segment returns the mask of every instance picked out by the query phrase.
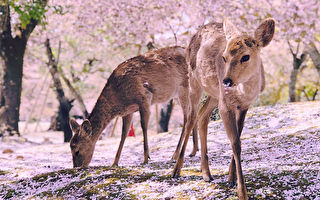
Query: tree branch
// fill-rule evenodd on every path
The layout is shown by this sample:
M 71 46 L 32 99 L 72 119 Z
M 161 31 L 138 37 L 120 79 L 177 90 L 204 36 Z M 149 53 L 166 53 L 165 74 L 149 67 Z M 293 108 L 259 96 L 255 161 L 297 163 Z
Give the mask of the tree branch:
M 26 29 L 22 29 L 20 26 L 19 28 L 22 34 L 21 33 L 22 38 L 25 38 L 27 40 L 38 23 L 39 21 L 32 18 L 31 17 L 30 21 L 26 27 Z
M 300 42 L 298 42 L 296 51 L 295 55 L 298 55 L 300 46 Z
M 64 93 L 60 79 L 57 67 L 57 63 L 53 55 L 49 39 L 47 38 L 45 42 L 45 44 L 47 55 L 49 60 L 48 65 L 50 74 L 51 73 L 54 84 L 56 94 L 61 105 L 64 101 L 65 103 L 67 100 Z
M 5 3 L 1 4 L 0 5 L 0 11 L 2 14 L 0 16 L 0 27 L 1 25 L 0 33 L 3 39 L 4 38 L 12 37 L 11 32 L 11 25 L 10 18 L 11 20 L 10 12 L 10 8 L 8 2 Z M 1 46 L 1 41 L 0 44 Z
M 57 57 L 56 63 L 58 64 L 59 62 L 61 50 L 61 41 L 59 40 L 58 52 Z
M 314 101 L 318 93 L 318 89 L 317 88 L 312 98 L 312 101 Z
M 314 65 L 318 72 L 318 73 L 320 77 L 320 54 L 316 47 L 314 43 L 310 43 L 310 44 L 311 45 L 307 46 L 308 50 L 308 53 Z
M 295 57 L 295 55 L 293 51 L 292 46 L 289 40 L 287 38 L 287 44 L 288 42 L 289 49 L 292 55 Z
M 34 29 L 39 22 L 40 21 L 33 18 L 31 18 L 29 23 L 27 25 L 25 29 L 22 29 L 22 37 L 26 39 L 28 39 Z M 47 4 L 48 0 L 38 0 L 37 2 L 44 8 Z
M 305 90 L 305 86 L 303 86 L 302 89 L 297 89 L 302 92 L 303 92 L 305 96 L 307 99 L 307 101 L 311 101 L 310 100 L 306 91 Z
M 48 59 L 49 57 L 49 62 L 48 64 L 52 66 L 57 64 L 54 56 L 53 55 L 52 50 L 51 48 L 49 39 L 47 38 L 45 42 L 45 46 L 47 51 Z
M 88 114 L 89 115 L 83 100 L 79 92 L 74 88 L 69 80 L 69 79 L 66 78 L 63 72 L 59 71 L 60 74 L 62 78 L 73 95 L 75 99 L 79 102 L 84 118 L 88 118 Z

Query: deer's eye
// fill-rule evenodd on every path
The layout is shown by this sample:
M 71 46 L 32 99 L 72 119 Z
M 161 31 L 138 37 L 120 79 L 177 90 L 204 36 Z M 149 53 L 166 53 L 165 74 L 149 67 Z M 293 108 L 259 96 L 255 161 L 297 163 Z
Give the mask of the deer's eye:
M 222 57 L 224 62 L 226 63 L 226 59 L 223 55 Z
M 241 58 L 240 62 L 242 63 L 247 61 L 251 58 L 250 57 L 249 55 L 245 55 Z
M 79 151 L 76 151 L 75 154 L 75 156 L 78 156 L 79 155 Z

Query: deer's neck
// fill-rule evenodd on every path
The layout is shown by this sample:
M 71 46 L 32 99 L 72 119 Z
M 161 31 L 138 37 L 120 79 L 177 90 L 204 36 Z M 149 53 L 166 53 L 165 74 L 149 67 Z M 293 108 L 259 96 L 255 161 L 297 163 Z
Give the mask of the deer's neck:
M 117 114 L 113 111 L 115 106 L 115 102 L 114 97 L 112 94 L 112 92 L 105 87 L 99 97 L 93 109 L 88 118 L 89 121 L 91 122 L 92 128 L 93 139 L 96 141 L 100 138 L 99 137 L 104 129 L 116 115 Z

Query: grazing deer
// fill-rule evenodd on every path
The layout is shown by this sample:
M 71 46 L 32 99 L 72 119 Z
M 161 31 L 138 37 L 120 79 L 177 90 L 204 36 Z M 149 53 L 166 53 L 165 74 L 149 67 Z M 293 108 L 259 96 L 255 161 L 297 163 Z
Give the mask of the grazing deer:
M 264 89 L 265 83 L 264 70 L 260 56 L 260 50 L 269 44 L 273 37 L 276 22 L 272 19 L 266 19 L 256 29 L 253 37 L 246 34 L 242 34 L 231 22 L 227 21 L 223 23 L 211 23 L 204 26 L 193 36 L 187 50 L 186 60 L 189 66 L 190 98 L 191 110 L 187 118 L 186 129 L 184 133 L 184 142 L 180 154 L 173 171 L 173 177 L 179 176 L 184 160 L 184 154 L 188 140 L 189 134 L 197 120 L 197 109 L 202 92 L 205 91 L 209 97 L 199 112 L 199 130 L 201 145 L 201 165 L 202 175 L 205 181 L 210 181 L 212 178 L 209 169 L 207 150 L 207 134 L 209 117 L 214 109 L 218 106 L 221 117 L 228 136 L 231 142 L 233 154 L 229 169 L 229 182 L 234 185 L 237 178 L 239 200 L 248 198 L 241 166 L 241 145 L 240 138 L 244 123 L 246 113 L 250 105 Z
M 184 124 L 186 123 L 186 119 L 189 108 L 189 92 L 188 69 L 185 58 L 185 49 L 181 47 L 169 47 L 151 51 L 145 54 L 130 59 L 120 64 L 113 72 L 110 76 L 91 113 L 87 119 L 80 126 L 74 119 L 70 120 L 70 125 L 74 134 L 70 142 L 71 149 L 74 167 L 87 167 L 91 161 L 96 143 L 102 131 L 111 120 L 117 116 L 123 116 L 123 123 L 121 139 L 115 159 L 112 166 L 117 166 L 119 161 L 120 156 L 132 119 L 133 113 L 139 110 L 140 114 L 144 140 L 144 158 L 143 163 L 148 163 L 149 153 L 147 134 L 148 124 L 150 113 L 150 106 L 155 103 L 163 103 L 177 96 L 182 107 L 184 118 Z M 193 153 L 199 148 L 195 142 Z

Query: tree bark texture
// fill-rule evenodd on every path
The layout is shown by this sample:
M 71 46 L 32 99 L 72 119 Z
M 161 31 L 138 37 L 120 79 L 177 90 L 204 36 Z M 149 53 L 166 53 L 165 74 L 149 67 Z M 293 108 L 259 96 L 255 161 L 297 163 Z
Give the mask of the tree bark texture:
M 296 102 L 296 83 L 297 79 L 298 69 L 293 68 L 290 75 L 289 90 L 289 102 Z
M 2 69 L 1 74 L 0 97 L 0 137 L 8 133 L 8 135 L 19 135 L 19 126 L 18 128 L 20 106 L 21 100 L 22 81 L 23 71 L 23 59 L 28 39 L 31 33 L 34 29 L 38 23 L 38 21 L 31 18 L 30 21 L 24 29 L 18 26 L 17 31 L 14 38 L 12 35 L 11 28 L 10 6 L 7 1 L 0 4 L 0 13 L 1 11 L 0 20 L 0 65 Z M 43 6 L 45 6 L 48 0 L 42 0 Z
M 315 44 L 312 43 L 308 48 L 308 53 L 314 65 L 318 72 L 318 73 L 320 77 L 320 54 L 318 50 L 315 45 Z
M 66 78 L 62 72 L 60 74 L 62 78 L 66 84 L 76 100 L 77 100 L 80 106 L 81 112 L 82 110 L 83 117 L 84 119 L 88 118 L 89 115 L 85 105 L 83 99 L 80 94 L 79 91 L 76 90 L 76 88 L 74 88 L 69 80 L 69 79 Z
M 23 63 L 23 58 L 25 50 L 26 44 L 26 40 L 18 38 L 16 39 L 9 39 L 2 41 L 1 50 L 2 65 L 3 69 L 1 89 L 0 96 L 1 99 L 0 104 L 1 108 L 0 123 L 2 128 L 1 133 L 7 132 L 10 135 L 19 135 L 19 129 L 18 125 L 19 119 L 20 104 L 22 85 Z
M 304 61 L 306 56 L 305 57 L 305 53 L 302 53 L 300 56 L 300 58 L 296 56 L 298 55 L 294 53 L 292 53 L 293 59 L 293 67 L 290 75 L 289 90 L 289 102 L 295 102 L 297 101 L 296 88 L 297 77 L 299 70 L 299 69 Z
M 160 118 L 158 126 L 158 133 L 167 132 L 168 132 L 169 123 L 171 115 L 173 108 L 173 99 L 172 99 L 161 109 L 160 114 Z
M 59 102 L 59 107 L 58 111 L 56 115 L 53 119 L 51 123 L 50 128 L 52 128 L 55 130 L 63 131 L 64 133 L 64 142 L 69 142 L 72 136 L 72 131 L 69 125 L 69 121 L 70 119 L 69 114 L 72 107 L 72 104 L 73 100 L 69 101 L 66 97 L 64 93 L 63 88 L 61 83 L 56 61 L 53 55 L 49 39 L 47 39 L 45 43 L 47 54 L 49 61 L 48 63 L 49 71 L 52 77 L 54 85 L 56 95 Z

